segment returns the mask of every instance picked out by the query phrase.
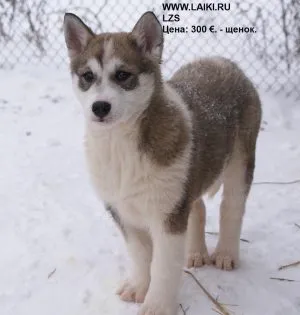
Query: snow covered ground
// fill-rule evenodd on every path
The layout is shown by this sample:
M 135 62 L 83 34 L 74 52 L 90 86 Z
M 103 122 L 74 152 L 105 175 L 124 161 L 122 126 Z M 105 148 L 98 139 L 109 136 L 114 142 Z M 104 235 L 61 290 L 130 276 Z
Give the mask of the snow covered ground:
M 114 294 L 118 282 L 126 273 L 127 257 L 124 244 L 120 234 L 96 197 L 88 180 L 82 148 L 83 120 L 80 107 L 73 96 L 68 71 L 60 70 L 19 68 L 12 71 L 0 70 L 0 246 L 0 315 L 134 315 L 139 307 L 121 302 Z M 300 260 L 300 230 L 294 223 L 300 224 L 300 184 L 289 185 L 253 185 L 248 204 L 242 237 L 251 243 L 241 242 L 241 268 L 232 272 L 219 271 L 210 265 L 195 271 L 195 275 L 208 290 L 222 302 L 235 305 L 229 307 L 232 314 L 243 315 L 300 315 L 300 282 L 271 281 L 270 277 L 288 278 L 300 281 L 300 266 L 278 271 L 278 266 Z M 264 116 L 263 130 L 259 136 L 255 181 L 286 181 L 300 178 L 300 104 L 262 93 Z M 213 305 L 190 277 L 185 273 L 179 300 L 188 315 L 205 315 L 216 314 L 212 309 Z M 207 231 L 218 231 L 218 207 L 220 195 L 208 203 L 208 216 Z M 215 235 L 206 235 L 210 251 L 215 245 L 217 240 Z M 184 314 L 179 308 L 178 314 Z

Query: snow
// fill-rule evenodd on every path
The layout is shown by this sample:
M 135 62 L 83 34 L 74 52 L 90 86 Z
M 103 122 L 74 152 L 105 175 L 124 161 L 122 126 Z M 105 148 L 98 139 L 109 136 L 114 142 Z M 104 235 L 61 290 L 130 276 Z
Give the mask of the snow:
M 0 70 L 0 151 L 0 246 L 1 250 L 0 269 L 0 315 L 95 315 L 136 314 L 138 306 L 122 302 L 113 294 L 119 282 L 126 274 L 128 260 L 122 236 L 96 197 L 88 179 L 83 152 L 83 120 L 81 109 L 73 95 L 67 69 L 54 70 L 43 68 L 18 67 L 14 70 Z M 229 307 L 233 314 L 261 315 L 300 314 L 300 282 L 286 282 L 271 280 L 270 276 L 300 280 L 300 266 L 278 271 L 278 266 L 300 260 L 300 230 L 294 223 L 300 224 L 300 184 L 290 185 L 255 185 L 252 189 L 247 208 L 242 237 L 251 243 L 241 242 L 241 267 L 233 272 L 221 271 L 209 266 L 193 271 L 201 282 L 220 302 L 237 305 Z M 255 181 L 286 181 L 300 178 L 300 148 L 299 144 L 300 126 L 300 104 L 290 100 L 261 92 L 264 114 L 263 130 L 259 135 Z M 186 315 L 216 314 L 212 309 L 213 305 L 190 277 L 184 273 L 179 302 L 187 309 Z M 218 231 L 218 206 L 220 199 L 219 193 L 214 200 L 208 202 L 207 231 Z M 213 235 L 206 235 L 210 252 L 218 239 Z

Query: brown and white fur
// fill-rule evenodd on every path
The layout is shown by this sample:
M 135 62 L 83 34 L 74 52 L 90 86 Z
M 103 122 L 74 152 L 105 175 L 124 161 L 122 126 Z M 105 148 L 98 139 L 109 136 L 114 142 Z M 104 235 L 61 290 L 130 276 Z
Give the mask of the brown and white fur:
M 87 160 L 92 181 L 99 196 L 118 224 L 125 238 L 132 261 L 132 271 L 129 278 L 122 284 L 118 292 L 122 300 L 143 302 L 139 315 L 175 315 L 177 306 L 176 302 L 184 259 L 186 238 L 187 262 L 188 267 L 198 267 L 213 262 L 218 268 L 229 270 L 237 266 L 239 255 L 239 241 L 246 200 L 252 182 L 255 160 L 255 146 L 261 118 L 261 109 L 259 97 L 251 82 L 233 62 L 223 58 L 205 58 L 186 65 L 179 69 L 168 82 L 163 82 L 160 65 L 163 47 L 163 35 L 160 23 L 152 12 L 147 12 L 140 19 L 130 33 L 104 33 L 96 36 L 77 16 L 69 13 L 65 15 L 64 26 L 65 37 L 71 63 L 71 70 L 74 90 L 83 107 L 86 120 L 86 134 L 85 143 Z M 220 238 L 214 254 L 209 257 L 205 241 L 205 207 L 201 197 L 206 193 L 218 190 L 223 183 L 224 188 L 220 214 Z

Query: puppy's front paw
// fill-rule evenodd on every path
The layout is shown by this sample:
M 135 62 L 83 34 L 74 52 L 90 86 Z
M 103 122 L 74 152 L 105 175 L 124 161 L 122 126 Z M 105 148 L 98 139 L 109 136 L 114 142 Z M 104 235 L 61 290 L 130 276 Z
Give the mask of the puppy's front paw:
M 217 268 L 229 271 L 234 269 L 238 267 L 238 263 L 239 259 L 238 255 L 238 251 L 225 249 L 221 249 L 216 248 L 215 252 L 211 255 L 211 260 L 213 263 Z
M 211 263 L 210 258 L 207 251 L 208 250 L 201 252 L 192 252 L 188 254 L 187 264 L 187 268 L 191 268 L 195 267 L 196 268 L 201 267 L 206 264 L 207 265 L 209 265 Z
M 150 304 L 150 303 L 147 302 L 142 305 L 138 315 L 175 315 L 175 310 L 171 307 L 167 307 L 164 305 L 160 305 L 156 302 Z
M 148 282 L 136 283 L 131 280 L 127 280 L 122 283 L 122 284 L 118 290 L 117 290 L 116 294 L 119 295 L 121 300 L 128 302 L 143 303 L 149 286 Z

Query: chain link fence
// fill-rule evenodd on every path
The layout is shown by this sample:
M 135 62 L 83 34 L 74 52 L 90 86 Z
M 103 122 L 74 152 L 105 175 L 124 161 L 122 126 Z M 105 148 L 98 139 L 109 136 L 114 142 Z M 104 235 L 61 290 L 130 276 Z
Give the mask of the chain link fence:
M 238 63 L 259 88 L 277 93 L 281 93 L 300 100 L 300 0 L 239 0 L 223 2 L 211 1 L 212 6 L 206 1 L 161 1 L 133 0 L 129 1 L 99 0 L 54 0 L 50 1 L 42 0 L 0 0 L 0 67 L 10 68 L 20 64 L 40 65 L 60 67 L 65 67 L 68 63 L 62 28 L 63 16 L 65 12 L 73 12 L 79 16 L 96 32 L 130 31 L 140 16 L 147 10 L 154 11 L 162 22 L 165 33 L 165 46 L 163 58 L 163 73 L 167 79 L 180 65 L 199 57 L 219 55 L 230 58 Z

